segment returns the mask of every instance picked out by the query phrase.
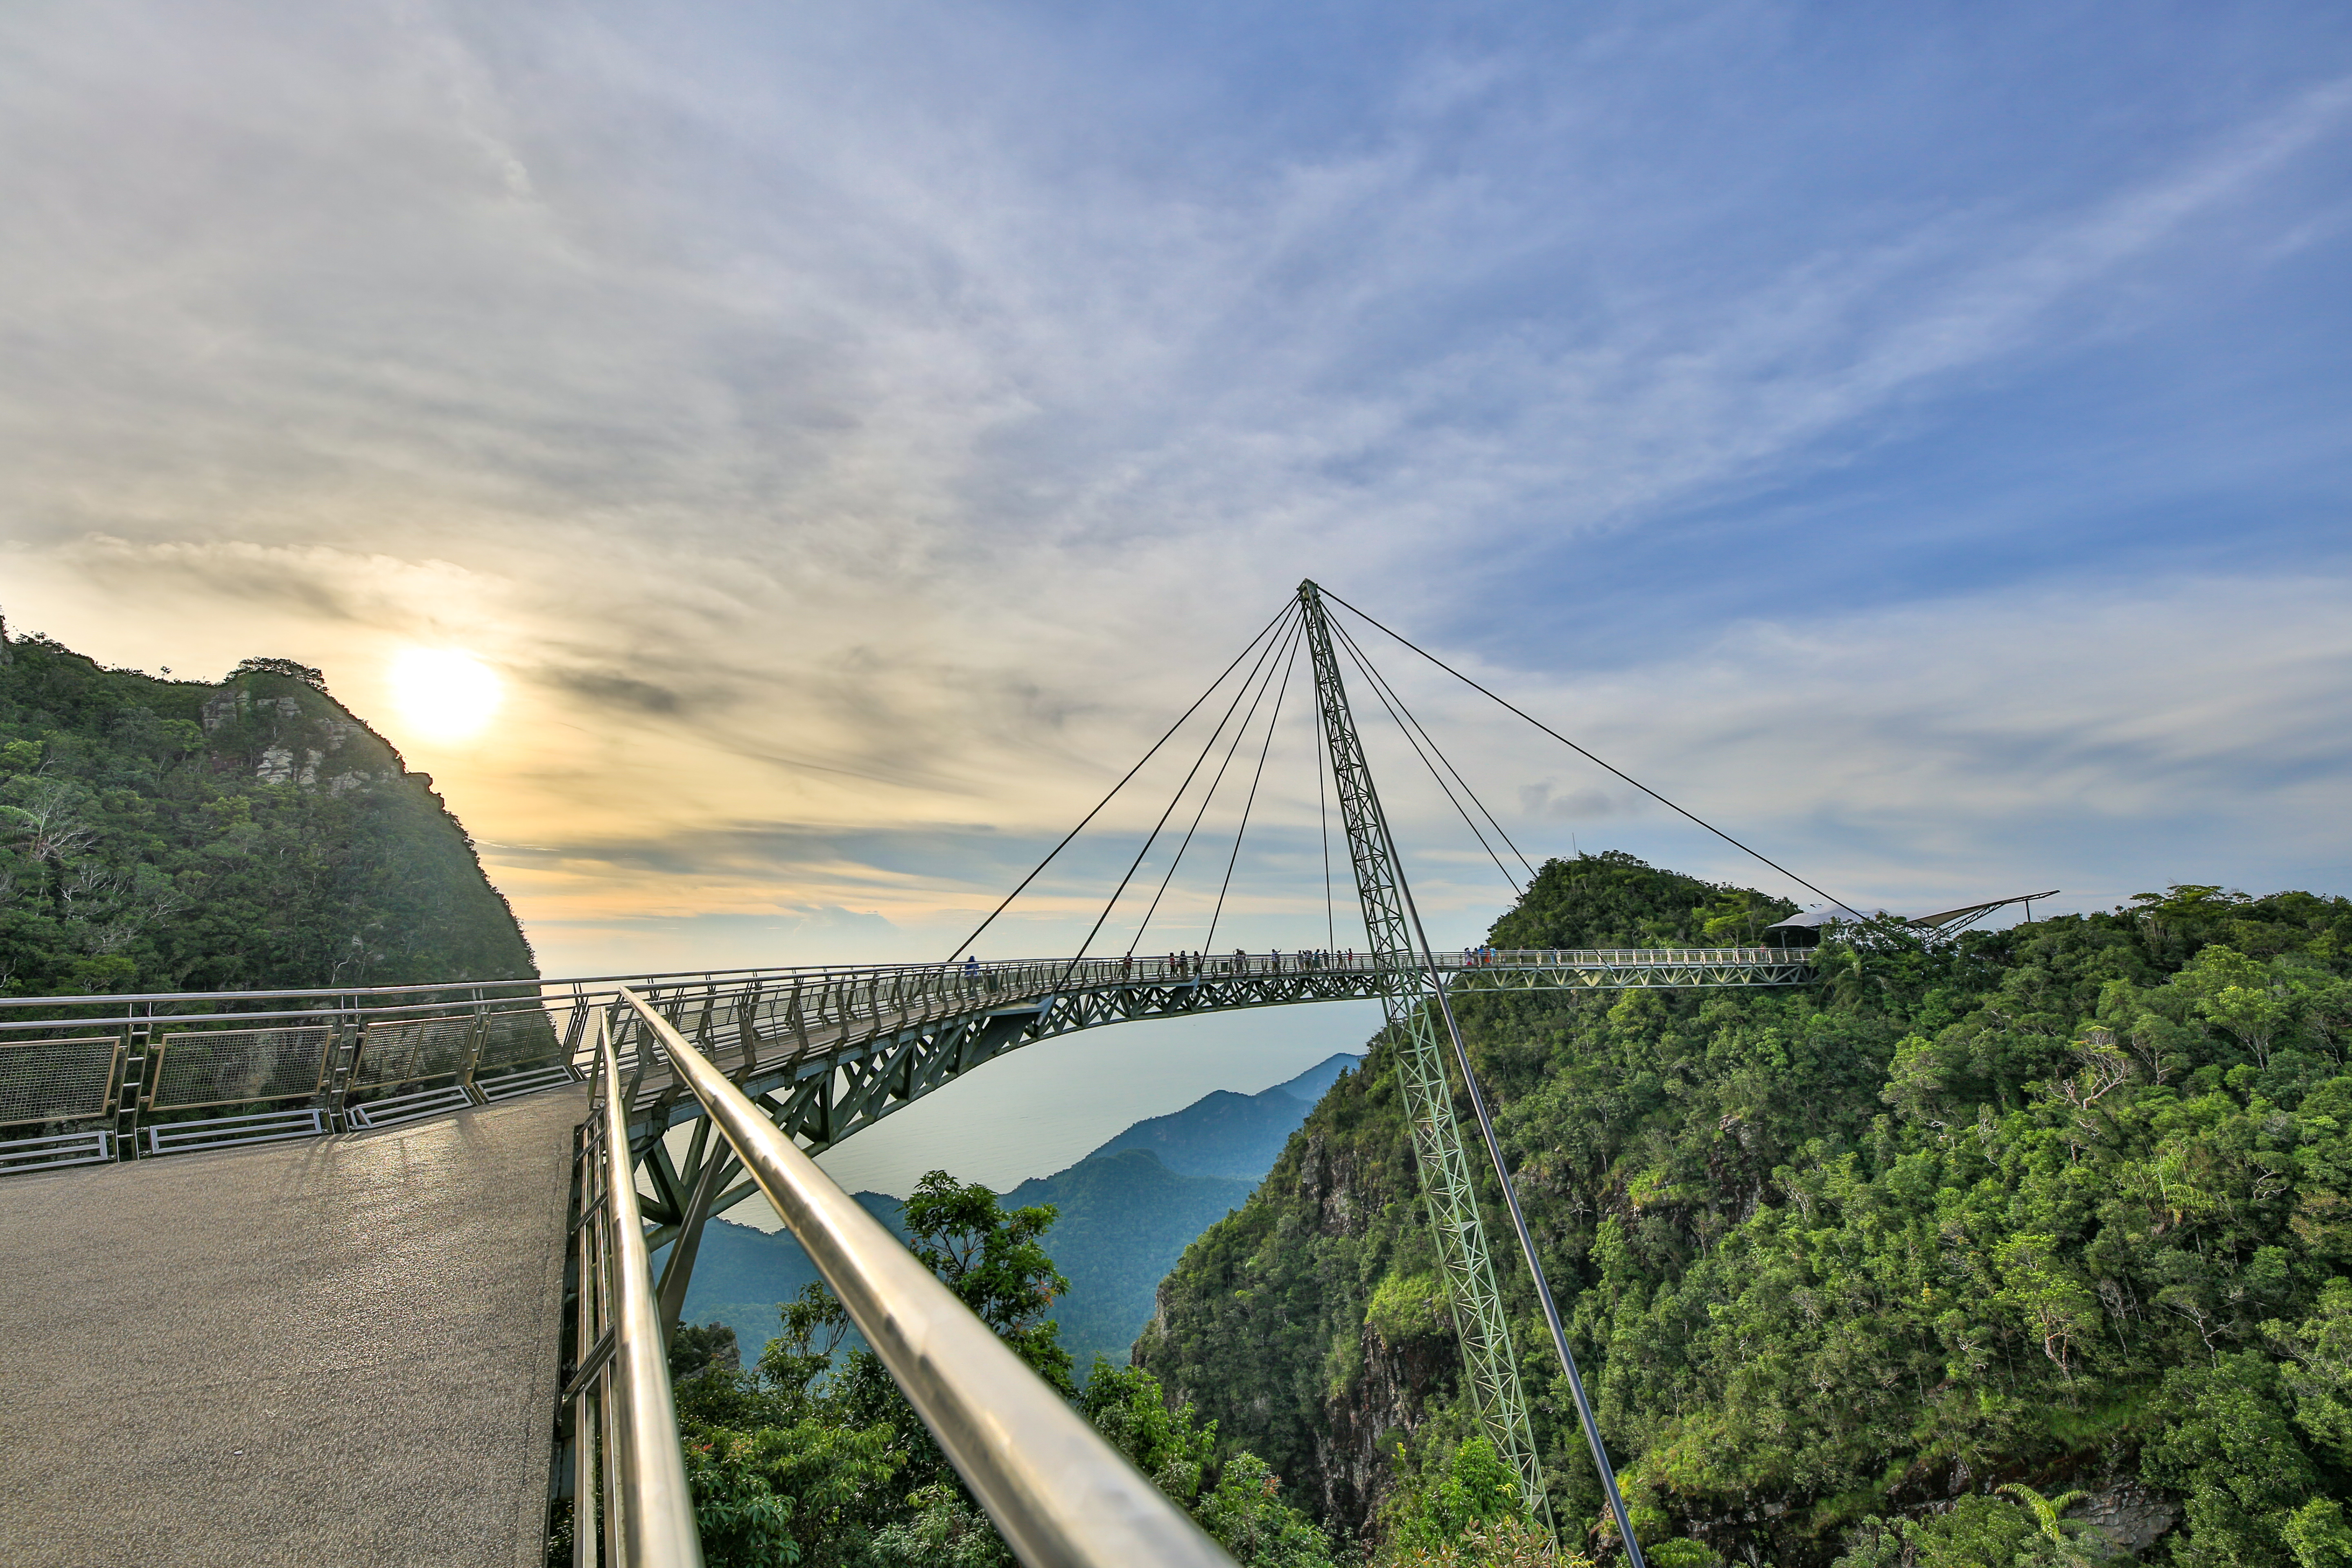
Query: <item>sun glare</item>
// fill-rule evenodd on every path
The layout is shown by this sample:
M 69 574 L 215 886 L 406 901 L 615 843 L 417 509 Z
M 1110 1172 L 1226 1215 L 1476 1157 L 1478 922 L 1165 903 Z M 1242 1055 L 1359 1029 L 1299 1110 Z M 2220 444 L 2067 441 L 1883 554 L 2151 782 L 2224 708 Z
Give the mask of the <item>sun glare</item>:
M 408 726 L 425 738 L 438 741 L 463 741 L 479 732 L 500 706 L 504 683 L 489 666 L 462 650 L 415 647 L 403 651 L 392 661 L 391 680 L 395 701 Z

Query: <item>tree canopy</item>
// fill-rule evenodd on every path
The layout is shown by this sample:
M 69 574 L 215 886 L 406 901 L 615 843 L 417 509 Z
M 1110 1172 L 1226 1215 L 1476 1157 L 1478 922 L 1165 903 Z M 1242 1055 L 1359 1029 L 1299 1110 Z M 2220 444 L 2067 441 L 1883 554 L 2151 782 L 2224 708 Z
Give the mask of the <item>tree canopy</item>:
M 1789 989 L 1463 995 L 1456 1005 L 1643 1538 L 1794 1564 L 2041 1561 L 2126 1546 L 2187 1565 L 2332 1563 L 2351 1491 L 2352 1201 L 2352 901 L 2294 892 L 2255 898 L 2187 883 L 2109 913 L 2061 917 L 1935 944 L 1875 929 L 1824 945 L 1818 982 Z M 1425 1476 L 1472 1435 L 1398 1093 L 1392 1041 L 1327 1096 L 1251 1203 L 1196 1241 L 1168 1281 L 1138 1360 L 1219 1428 L 1297 1481 L 1331 1522 L 1360 1530 L 1399 1480 Z M 1618 855 L 1552 863 L 1493 935 L 1505 947 L 1686 940 L 1723 919 L 1738 895 Z M 1498 1258 L 1553 1500 L 1571 1540 L 1605 1541 L 1599 1493 L 1526 1279 Z M 2082 1489 L 2141 1522 L 2080 1531 L 2081 1499 L 2054 1539 L 2011 1483 L 2045 1500 Z

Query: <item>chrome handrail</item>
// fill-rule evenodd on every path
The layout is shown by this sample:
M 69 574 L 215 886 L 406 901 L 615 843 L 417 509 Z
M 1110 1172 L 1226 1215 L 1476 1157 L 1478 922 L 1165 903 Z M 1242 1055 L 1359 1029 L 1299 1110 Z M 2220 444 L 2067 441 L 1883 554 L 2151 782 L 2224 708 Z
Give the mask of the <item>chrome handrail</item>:
M 1026 1568 L 1234 1568 L 1225 1552 L 1024 1363 L 892 1235 L 844 1192 L 640 994 L 624 986 L 619 995 L 660 1042 L 672 1065 L 810 1257 L 952 1464 Z
M 574 1563 L 577 1568 L 595 1568 L 601 1552 L 613 1568 L 701 1568 L 704 1561 L 679 1439 L 663 1326 L 653 1297 L 651 1267 L 631 1155 L 625 1099 L 605 1014 L 596 1019 L 596 1088 L 602 1146 L 593 1151 L 597 1191 L 583 1183 L 583 1210 L 602 1206 L 584 1227 L 580 1285 L 583 1318 L 578 1351 L 589 1373 L 568 1391 L 575 1410 Z M 598 1520 L 598 1470 L 602 1468 L 607 1516 Z

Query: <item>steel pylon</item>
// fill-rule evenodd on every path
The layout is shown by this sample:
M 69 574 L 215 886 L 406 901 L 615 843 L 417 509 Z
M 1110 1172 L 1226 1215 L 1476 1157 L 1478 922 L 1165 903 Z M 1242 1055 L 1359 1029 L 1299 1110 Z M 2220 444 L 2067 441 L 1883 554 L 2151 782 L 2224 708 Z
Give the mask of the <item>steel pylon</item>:
M 1297 589 L 1314 671 L 1318 711 L 1372 956 L 1395 969 L 1399 981 L 1382 998 L 1411 1128 L 1421 1183 L 1445 1280 L 1476 1414 L 1500 1454 L 1518 1476 L 1528 1511 L 1550 1529 L 1551 1518 L 1514 1348 L 1500 1296 L 1454 1107 L 1444 1052 L 1437 1037 L 1440 978 L 1418 933 L 1418 919 L 1358 735 L 1335 655 L 1319 588 L 1309 579 Z

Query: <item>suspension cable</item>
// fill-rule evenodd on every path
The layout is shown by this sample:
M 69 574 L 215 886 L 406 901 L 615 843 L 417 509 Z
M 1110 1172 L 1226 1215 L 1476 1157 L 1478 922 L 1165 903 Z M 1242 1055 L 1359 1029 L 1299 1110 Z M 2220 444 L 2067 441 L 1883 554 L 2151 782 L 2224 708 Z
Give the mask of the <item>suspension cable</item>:
M 1064 981 L 1073 973 L 1114 909 L 1185 791 L 1206 759 L 1210 746 L 1213 745 L 1216 733 L 1221 733 L 1223 726 L 1222 721 L 1185 777 L 1127 871 L 1097 918 L 1087 937 L 1071 958 L 1063 973 Z M 1262 653 L 1260 664 L 1244 681 L 1227 710 L 1227 718 L 1239 705 L 1241 698 L 1265 663 L 1265 654 Z M 1286 651 L 1295 646 L 1298 628 L 1291 627 L 1276 644 L 1269 644 L 1265 653 L 1271 653 L 1277 645 Z
M 1581 746 L 1326 588 L 1322 596 L 1339 605 L 1378 630 L 1601 768 L 1733 847 L 1858 919 L 1862 918 L 1853 907 L 1601 759 Z
M 947 963 L 954 963 L 1046 868 L 1110 802 L 1174 734 L 1204 704 L 1260 643 L 1269 637 L 1296 606 L 1286 603 L 1283 609 L 1259 631 L 1226 668 L 1095 806 L 1053 848 L 948 957 Z
M 1288 689 L 1290 674 L 1295 666 L 1298 646 L 1304 639 L 1304 617 L 1302 614 L 1299 634 L 1293 637 L 1289 651 L 1284 664 L 1282 685 L 1276 695 L 1276 700 L 1236 833 L 1224 879 L 1221 887 L 1204 942 L 1204 951 L 1213 951 L 1215 931 L 1230 884 L 1270 748 L 1278 722 L 1280 710 Z
M 1316 726 L 1318 735 L 1314 743 L 1316 773 L 1318 790 L 1318 817 L 1320 827 L 1327 909 L 1327 951 L 1336 950 L 1336 924 L 1330 862 L 1330 844 L 1328 813 L 1324 762 L 1325 743 L 1319 732 L 1319 726 Z
M 1517 897 L 1522 892 L 1519 885 L 1496 854 L 1483 834 L 1455 797 L 1441 773 L 1422 749 L 1412 731 L 1398 715 L 1380 682 L 1371 679 L 1368 663 L 1357 649 L 1343 640 L 1339 644 L 1366 676 L 1368 685 L 1408 742 L 1442 792 L 1465 822 Z
M 1140 942 L 1155 911 L 1171 883 L 1182 859 L 1219 788 L 1275 677 L 1269 668 L 1265 680 L 1260 682 L 1246 714 L 1235 728 L 1228 750 L 1208 788 L 1138 928 L 1127 952 L 1130 958 Z M 1259 672 L 1254 668 L 1251 679 L 1255 679 Z
M 1342 626 L 1336 633 L 1374 686 L 1383 690 L 1412 730 L 1416 731 L 1431 753 L 1444 767 L 1494 831 L 1508 847 L 1532 880 L 1537 871 L 1500 823 L 1404 701 L 1402 696 L 1373 664 Z

